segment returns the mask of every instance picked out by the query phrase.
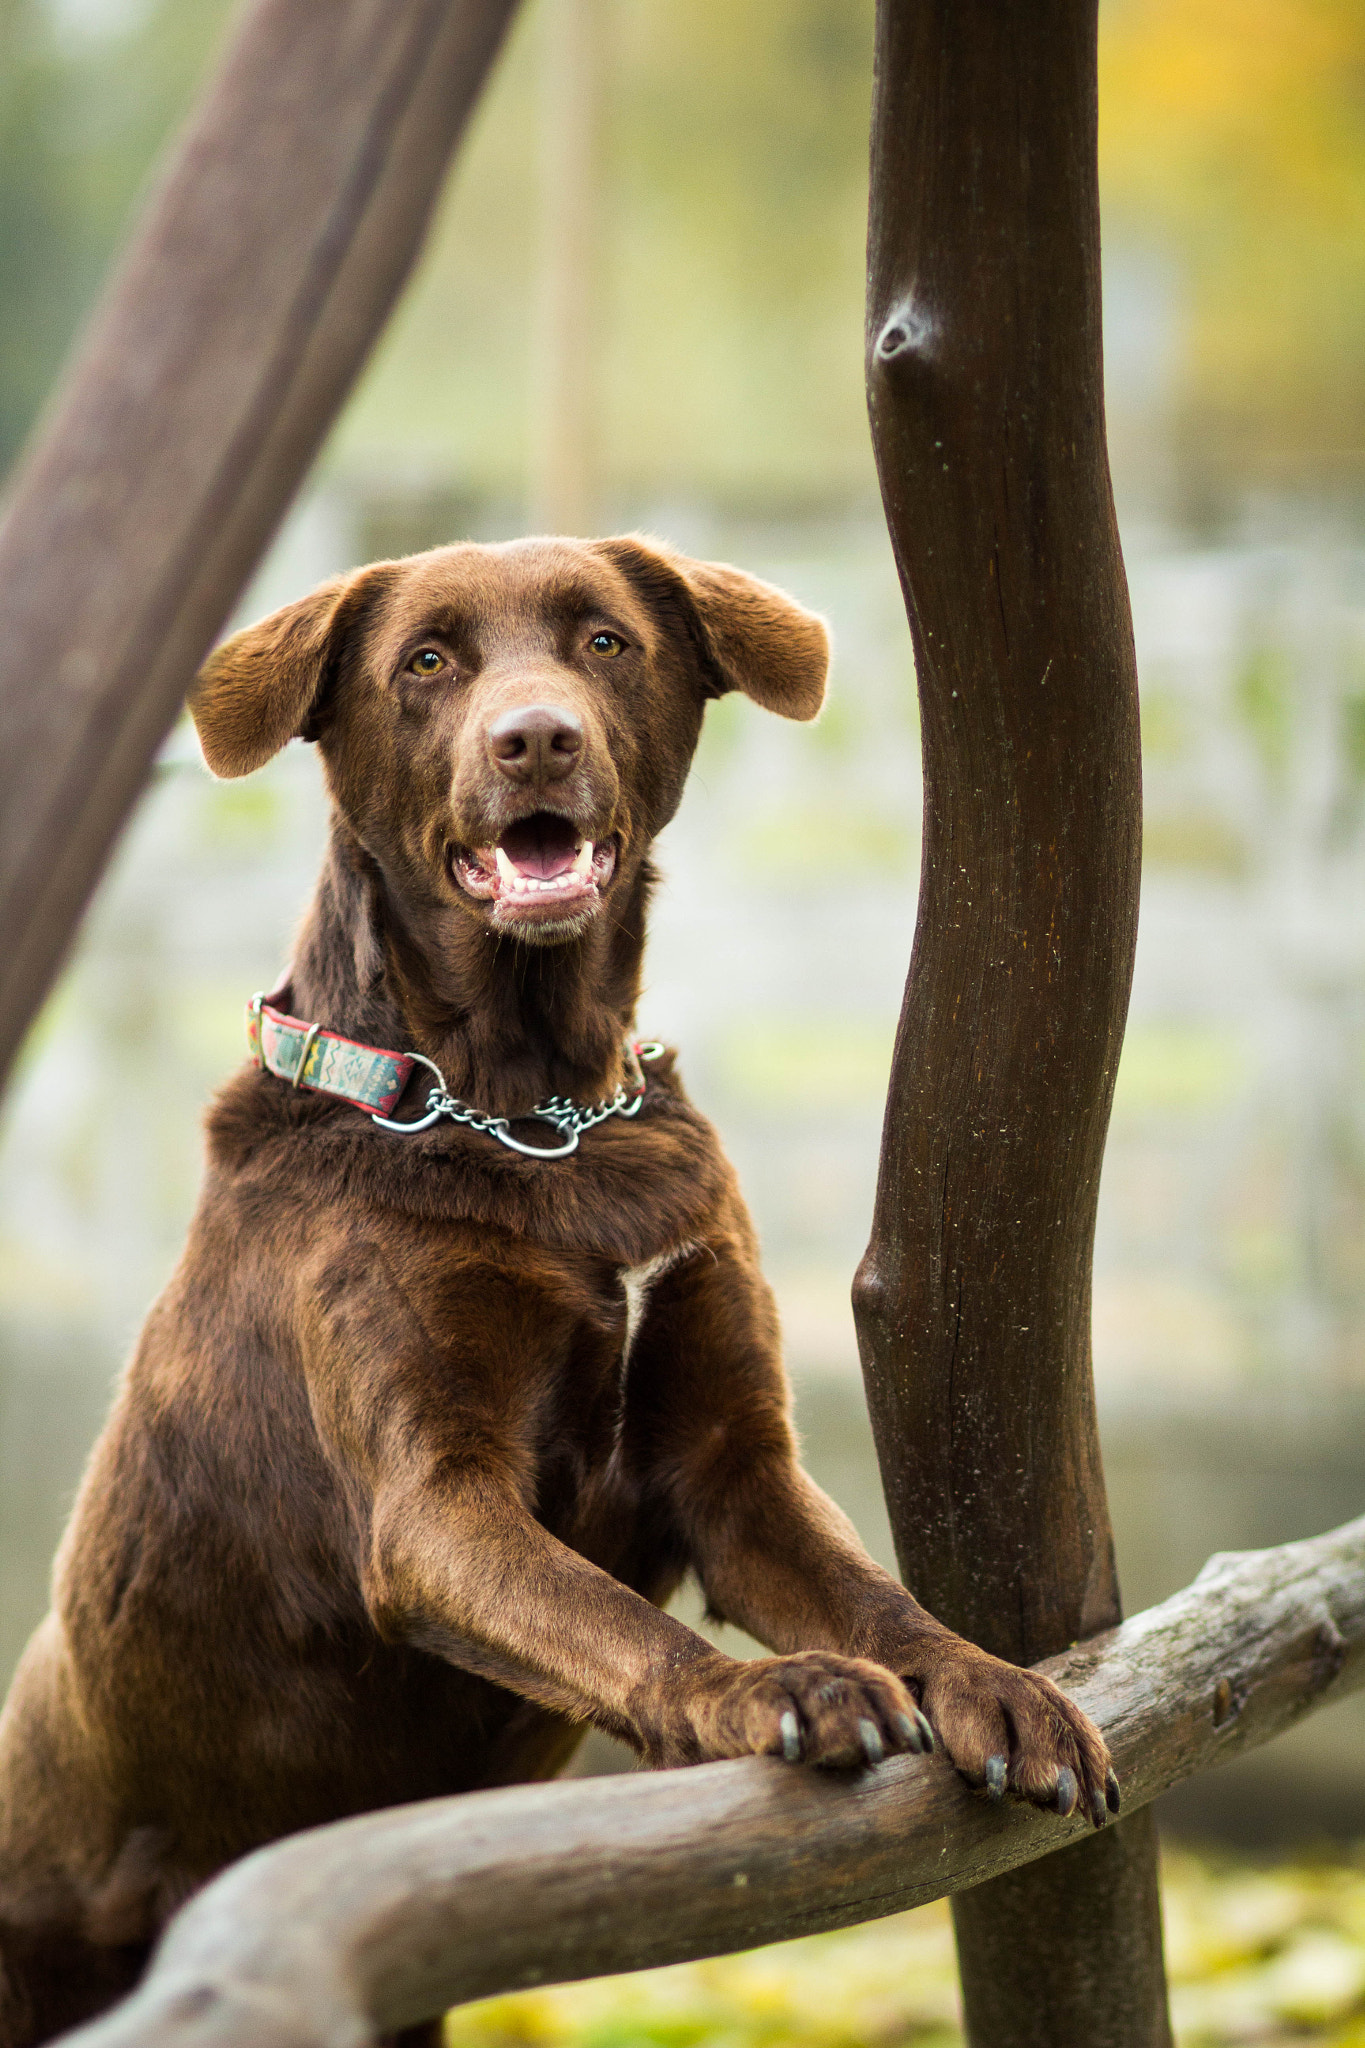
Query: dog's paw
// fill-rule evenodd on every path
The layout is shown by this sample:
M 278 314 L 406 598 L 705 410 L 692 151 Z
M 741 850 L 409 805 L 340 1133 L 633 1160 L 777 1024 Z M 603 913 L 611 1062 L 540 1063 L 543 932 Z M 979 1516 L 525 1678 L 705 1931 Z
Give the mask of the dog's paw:
M 1047 1679 L 999 1660 L 955 1637 L 909 1663 L 895 1660 L 953 1764 L 968 1782 L 997 1801 L 1009 1794 L 1064 1817 L 1080 1810 L 1099 1828 L 1119 1807 L 1119 1787 L 1104 1740 L 1088 1717 Z
M 886 1669 L 865 1660 L 812 1652 L 735 1664 L 692 1703 L 689 1717 L 700 1753 L 711 1760 L 763 1753 L 831 1768 L 872 1766 L 891 1754 L 928 1752 L 935 1746 L 932 1731 L 906 1687 Z

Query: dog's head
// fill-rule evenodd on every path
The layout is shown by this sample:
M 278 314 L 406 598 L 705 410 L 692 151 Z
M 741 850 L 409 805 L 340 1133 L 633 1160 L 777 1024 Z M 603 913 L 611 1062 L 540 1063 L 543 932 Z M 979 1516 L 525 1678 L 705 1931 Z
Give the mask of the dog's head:
M 578 936 L 626 874 L 637 873 L 651 841 L 677 808 L 707 699 L 736 689 L 787 718 L 811 719 L 823 701 L 829 645 L 824 623 L 778 590 L 730 567 L 688 560 L 653 542 L 624 538 L 599 541 L 531 540 L 495 546 L 457 545 L 355 571 L 231 638 L 216 650 L 198 676 L 189 701 L 208 766 L 221 777 L 251 773 L 294 736 L 318 740 L 335 799 L 359 840 L 402 894 L 434 908 L 447 903 L 498 932 L 540 944 Z

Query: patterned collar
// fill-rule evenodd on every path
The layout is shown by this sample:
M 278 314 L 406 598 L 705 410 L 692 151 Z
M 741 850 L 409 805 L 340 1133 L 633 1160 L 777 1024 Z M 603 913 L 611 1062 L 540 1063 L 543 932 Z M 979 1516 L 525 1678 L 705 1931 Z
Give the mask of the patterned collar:
M 387 1117 L 394 1110 L 417 1062 L 415 1057 L 364 1045 L 317 1024 L 298 1019 L 276 1008 L 263 992 L 255 994 L 247 1006 L 246 1023 L 248 1046 L 253 1063 L 299 1088 L 309 1088 Z M 283 994 L 289 985 L 286 981 L 274 994 Z
M 533 1158 L 558 1159 L 576 1152 L 581 1133 L 614 1116 L 634 1117 L 642 1105 L 646 1084 L 641 1062 L 659 1058 L 665 1049 L 658 1042 L 625 1041 L 627 1080 L 612 1097 L 593 1105 L 580 1105 L 565 1097 L 551 1097 L 515 1122 L 541 1122 L 556 1129 L 560 1142 L 550 1147 L 526 1144 L 511 1133 L 509 1118 L 481 1113 L 450 1094 L 439 1069 L 422 1055 L 397 1053 L 359 1043 L 323 1026 L 294 1017 L 276 1007 L 270 997 L 258 992 L 247 1005 L 247 1039 L 252 1062 L 296 1087 L 323 1093 L 369 1112 L 376 1125 L 405 1135 L 426 1129 L 443 1116 L 490 1136 L 512 1151 Z M 422 1117 L 400 1123 L 390 1119 L 415 1067 L 425 1066 L 436 1077 Z M 270 995 L 283 997 L 290 986 L 286 977 Z

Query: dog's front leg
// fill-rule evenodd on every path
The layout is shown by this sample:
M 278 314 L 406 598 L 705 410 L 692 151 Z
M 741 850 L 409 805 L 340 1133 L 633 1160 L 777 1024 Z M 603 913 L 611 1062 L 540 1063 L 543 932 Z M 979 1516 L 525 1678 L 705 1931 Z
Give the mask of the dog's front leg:
M 386 1638 L 411 1642 L 575 1720 L 588 1720 L 629 1743 L 652 1764 L 679 1764 L 759 1752 L 828 1763 L 850 1763 L 914 1745 L 915 1708 L 900 1684 L 884 1667 L 835 1655 L 804 1655 L 747 1662 L 730 1658 L 554 1538 L 507 1492 L 479 1473 L 444 1468 L 391 1479 L 376 1495 L 367 1597 L 376 1626 Z
M 755 1264 L 746 1220 L 740 1214 L 715 1235 L 707 1251 L 661 1281 L 637 1349 L 642 1442 L 649 1444 L 712 1611 L 785 1653 L 816 1648 L 878 1663 L 904 1681 L 950 1758 L 969 1781 L 998 1797 L 1008 1792 L 1066 1815 L 1081 1806 L 1098 1826 L 1118 1799 L 1105 1743 L 1087 1717 L 1048 1680 L 995 1658 L 941 1625 L 867 1555 L 850 1522 L 799 1466 L 770 1293 Z
M 768 1753 L 833 1764 L 913 1745 L 916 1708 L 901 1683 L 884 1668 L 828 1653 L 744 1662 L 729 1657 L 555 1537 L 536 1517 L 537 1445 L 544 1380 L 534 1363 L 537 1347 L 566 1347 L 573 1328 L 558 1321 L 557 1295 L 524 1273 L 475 1258 L 444 1275 L 438 1314 L 395 1277 L 394 1262 L 368 1241 L 352 1241 L 311 1277 L 305 1363 L 316 1424 L 364 1520 L 362 1590 L 374 1626 L 386 1640 L 411 1643 L 576 1721 L 589 1721 L 631 1744 L 651 1762 L 668 1764 Z

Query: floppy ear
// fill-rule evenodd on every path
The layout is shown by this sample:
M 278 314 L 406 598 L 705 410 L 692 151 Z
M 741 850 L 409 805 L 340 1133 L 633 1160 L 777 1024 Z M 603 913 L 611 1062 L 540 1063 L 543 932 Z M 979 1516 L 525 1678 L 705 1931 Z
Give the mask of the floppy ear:
M 830 636 L 824 620 L 775 587 L 728 565 L 692 560 L 657 542 L 634 535 L 597 544 L 648 595 L 676 614 L 692 642 L 713 695 L 739 690 L 770 711 L 798 721 L 813 719 L 823 703 L 830 661 Z
M 366 571 L 332 578 L 311 594 L 231 636 L 208 657 L 189 692 L 188 702 L 207 765 L 220 778 L 241 777 L 259 768 L 293 737 L 316 738 L 318 714 L 339 643 L 339 628 L 350 612 Z

